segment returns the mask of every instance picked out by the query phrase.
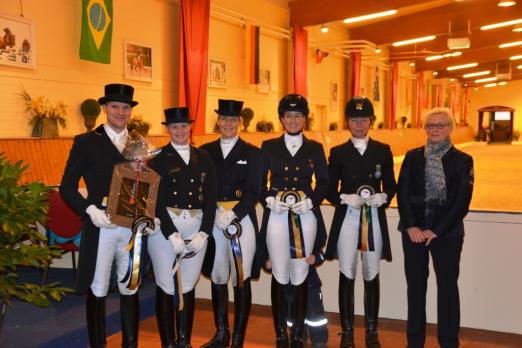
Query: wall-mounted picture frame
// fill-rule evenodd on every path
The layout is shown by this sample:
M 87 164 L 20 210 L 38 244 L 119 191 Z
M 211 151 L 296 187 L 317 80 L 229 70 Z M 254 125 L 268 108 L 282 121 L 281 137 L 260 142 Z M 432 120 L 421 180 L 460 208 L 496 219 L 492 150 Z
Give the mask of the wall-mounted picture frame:
M 209 68 L 208 87 L 215 88 L 226 88 L 226 62 L 223 60 L 212 58 L 210 58 L 209 63 Z
M 36 69 L 36 52 L 35 29 L 35 23 L 21 19 L 16 17 L 0 14 L 0 64 L 31 69 Z
M 338 105 L 338 82 L 336 81 L 331 81 L 330 84 L 330 104 L 331 111 L 337 111 Z
M 267 94 L 270 93 L 271 77 L 270 70 L 266 69 L 261 69 L 260 67 L 259 72 L 259 82 L 257 85 L 257 92 L 259 93 L 263 93 Z
M 135 80 L 139 81 L 152 82 L 153 73 L 152 58 L 152 48 L 146 45 L 129 41 L 125 41 L 124 46 L 124 78 L 130 80 Z

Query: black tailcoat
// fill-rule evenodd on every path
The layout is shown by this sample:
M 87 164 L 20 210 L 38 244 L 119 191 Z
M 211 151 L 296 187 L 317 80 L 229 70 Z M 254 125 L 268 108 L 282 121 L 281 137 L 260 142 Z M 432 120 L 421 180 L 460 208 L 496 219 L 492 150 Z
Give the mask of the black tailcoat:
M 207 151 L 210 155 L 216 170 L 217 184 L 217 201 L 239 201 L 232 210 L 233 210 L 240 222 L 247 214 L 252 222 L 257 236 L 259 232 L 255 206 L 258 201 L 261 187 L 260 162 L 260 149 L 246 142 L 239 138 L 227 157 L 224 160 L 219 138 L 215 141 L 202 145 L 201 148 Z M 211 242 L 207 248 L 207 252 L 203 269 L 203 274 L 210 277 L 214 259 L 215 244 Z M 252 267 L 252 278 L 259 278 L 260 268 L 254 259 L 254 264 Z
M 285 144 L 284 135 L 277 138 L 264 141 L 261 148 L 261 175 L 262 181 L 260 202 L 266 207 L 266 197 L 275 196 L 280 191 L 292 190 L 297 191 L 303 191 L 313 202 L 313 211 L 317 221 L 317 231 L 313 249 L 313 253 L 319 252 L 324 246 L 326 239 L 326 232 L 320 206 L 325 197 L 329 181 L 328 168 L 324 151 L 322 144 L 306 138 L 303 134 L 303 143 L 295 155 L 291 155 Z M 260 239 L 257 245 L 259 261 L 264 264 L 268 257 L 268 252 L 266 244 L 266 230 L 270 213 L 270 209 L 265 209 L 261 226 Z M 312 187 L 312 179 L 315 175 L 315 188 Z M 270 178 L 267 177 L 270 171 Z
M 374 140 L 370 138 L 365 152 L 361 155 L 350 140 L 331 149 L 329 161 L 330 185 L 328 190 L 327 199 L 336 207 L 329 236 L 326 252 L 326 258 L 331 260 L 337 256 L 337 245 L 342 224 L 348 207 L 340 204 L 340 194 L 354 194 L 361 185 L 371 185 L 376 193 L 386 192 L 388 203 L 378 208 L 379 223 L 382 235 L 383 245 L 381 258 L 391 261 L 392 257 L 385 209 L 396 194 L 396 184 L 394 173 L 393 157 L 389 145 Z
M 101 209 L 106 209 L 102 205 L 103 198 L 108 196 L 114 165 L 126 161 L 107 135 L 102 124 L 91 132 L 79 135 L 75 137 L 63 175 L 60 187 L 60 193 L 65 202 L 79 215 L 84 219 L 84 224 L 81 243 L 76 284 L 76 290 L 81 293 L 85 292 L 90 286 L 94 277 L 99 237 L 99 228 L 94 226 L 89 216 L 84 210 L 92 204 Z M 78 192 L 80 178 L 84 179 L 88 193 L 87 199 Z
M 425 197 L 425 167 L 424 146 L 408 151 L 402 164 L 398 184 L 398 204 L 400 219 L 398 229 L 403 232 L 412 227 L 418 227 L 422 229 L 431 229 L 438 237 L 447 236 L 464 236 L 463 220 L 468 212 L 472 196 L 474 178 L 472 157 L 452 146 L 442 158 L 442 163 L 445 177 L 447 192 L 447 198 L 439 204 L 435 202 L 430 203 L 430 213 L 426 217 L 425 210 L 426 206 Z
M 187 165 L 182 158 L 169 142 L 162 149 L 161 153 L 152 159 L 150 166 L 161 176 L 156 213 L 161 222 L 161 230 L 166 238 L 178 231 L 168 213 L 167 207 L 183 209 L 202 209 L 203 215 L 200 230 L 211 235 L 214 222 L 216 205 L 216 177 L 215 170 L 209 155 L 206 151 L 190 146 L 190 158 Z

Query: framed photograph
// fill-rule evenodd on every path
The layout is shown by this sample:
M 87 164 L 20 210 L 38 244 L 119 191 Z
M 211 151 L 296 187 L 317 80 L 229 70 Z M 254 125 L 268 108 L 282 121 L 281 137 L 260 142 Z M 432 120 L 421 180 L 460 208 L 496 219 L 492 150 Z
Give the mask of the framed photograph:
M 209 61 L 209 71 L 208 86 L 214 88 L 226 88 L 226 65 L 225 61 L 211 58 Z
M 330 95 L 331 111 L 337 111 L 338 105 L 338 82 L 336 81 L 331 81 L 330 84 Z
M 257 85 L 257 92 L 262 93 L 266 93 L 267 95 L 270 91 L 270 86 L 271 82 L 270 75 L 270 70 L 266 69 L 259 69 L 259 82 Z
M 160 177 L 158 174 L 151 169 L 146 167 L 137 171 L 133 162 L 128 162 L 115 165 L 108 198 L 107 212 L 111 217 L 111 221 L 117 225 L 129 228 L 136 217 L 144 215 L 153 218 L 155 215 L 155 208 L 157 199 Z
M 36 69 L 36 54 L 35 31 L 35 27 L 34 23 L 15 17 L 0 14 L 0 45 L 0 64 L 32 69 Z
M 124 45 L 124 79 L 143 81 L 148 82 L 152 82 L 152 48 L 144 45 L 126 41 Z

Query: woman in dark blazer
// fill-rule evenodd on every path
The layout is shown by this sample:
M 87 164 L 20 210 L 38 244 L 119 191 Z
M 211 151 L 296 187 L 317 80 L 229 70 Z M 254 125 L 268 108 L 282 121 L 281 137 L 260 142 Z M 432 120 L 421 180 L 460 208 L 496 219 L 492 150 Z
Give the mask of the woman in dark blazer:
M 458 282 L 460 257 L 464 238 L 464 227 L 463 220 L 468 211 L 472 195 L 474 178 L 472 157 L 456 149 L 451 143 L 450 137 L 453 127 L 452 112 L 446 108 L 435 108 L 428 112 L 424 125 L 428 138 L 425 146 L 411 150 L 407 153 L 401 168 L 398 184 L 398 205 L 400 217 L 399 229 L 402 233 L 405 272 L 407 281 L 408 319 L 407 329 L 408 347 L 424 347 L 426 319 L 426 297 L 429 257 L 431 253 L 437 281 L 437 293 L 438 342 L 444 348 L 459 347 L 458 337 L 460 321 L 460 310 Z

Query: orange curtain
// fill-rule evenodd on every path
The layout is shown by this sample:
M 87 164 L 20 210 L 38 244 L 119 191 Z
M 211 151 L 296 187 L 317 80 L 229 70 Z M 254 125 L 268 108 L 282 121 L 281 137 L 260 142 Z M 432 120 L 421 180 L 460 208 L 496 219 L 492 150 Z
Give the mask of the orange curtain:
M 361 53 L 359 52 L 353 52 L 352 54 L 351 52 L 352 60 L 352 97 L 359 96 L 360 94 L 360 85 L 361 63 Z
M 306 30 L 298 26 L 293 26 L 293 43 L 294 47 L 293 64 L 293 75 L 294 93 L 300 94 L 306 97 L 307 93 L 307 66 L 308 34 Z
M 390 116 L 389 127 L 392 131 L 395 127 L 396 113 L 398 93 L 398 63 L 393 63 L 392 68 L 392 76 L 391 101 Z
M 192 130 L 193 134 L 205 134 L 206 101 L 208 66 L 208 48 L 209 26 L 210 0 L 180 0 L 180 56 L 179 79 L 179 106 L 189 106 L 191 117 L 195 120 Z
M 424 75 L 422 71 L 418 73 L 417 82 L 417 110 L 416 125 L 417 129 L 421 128 L 422 124 L 422 112 L 424 104 Z

